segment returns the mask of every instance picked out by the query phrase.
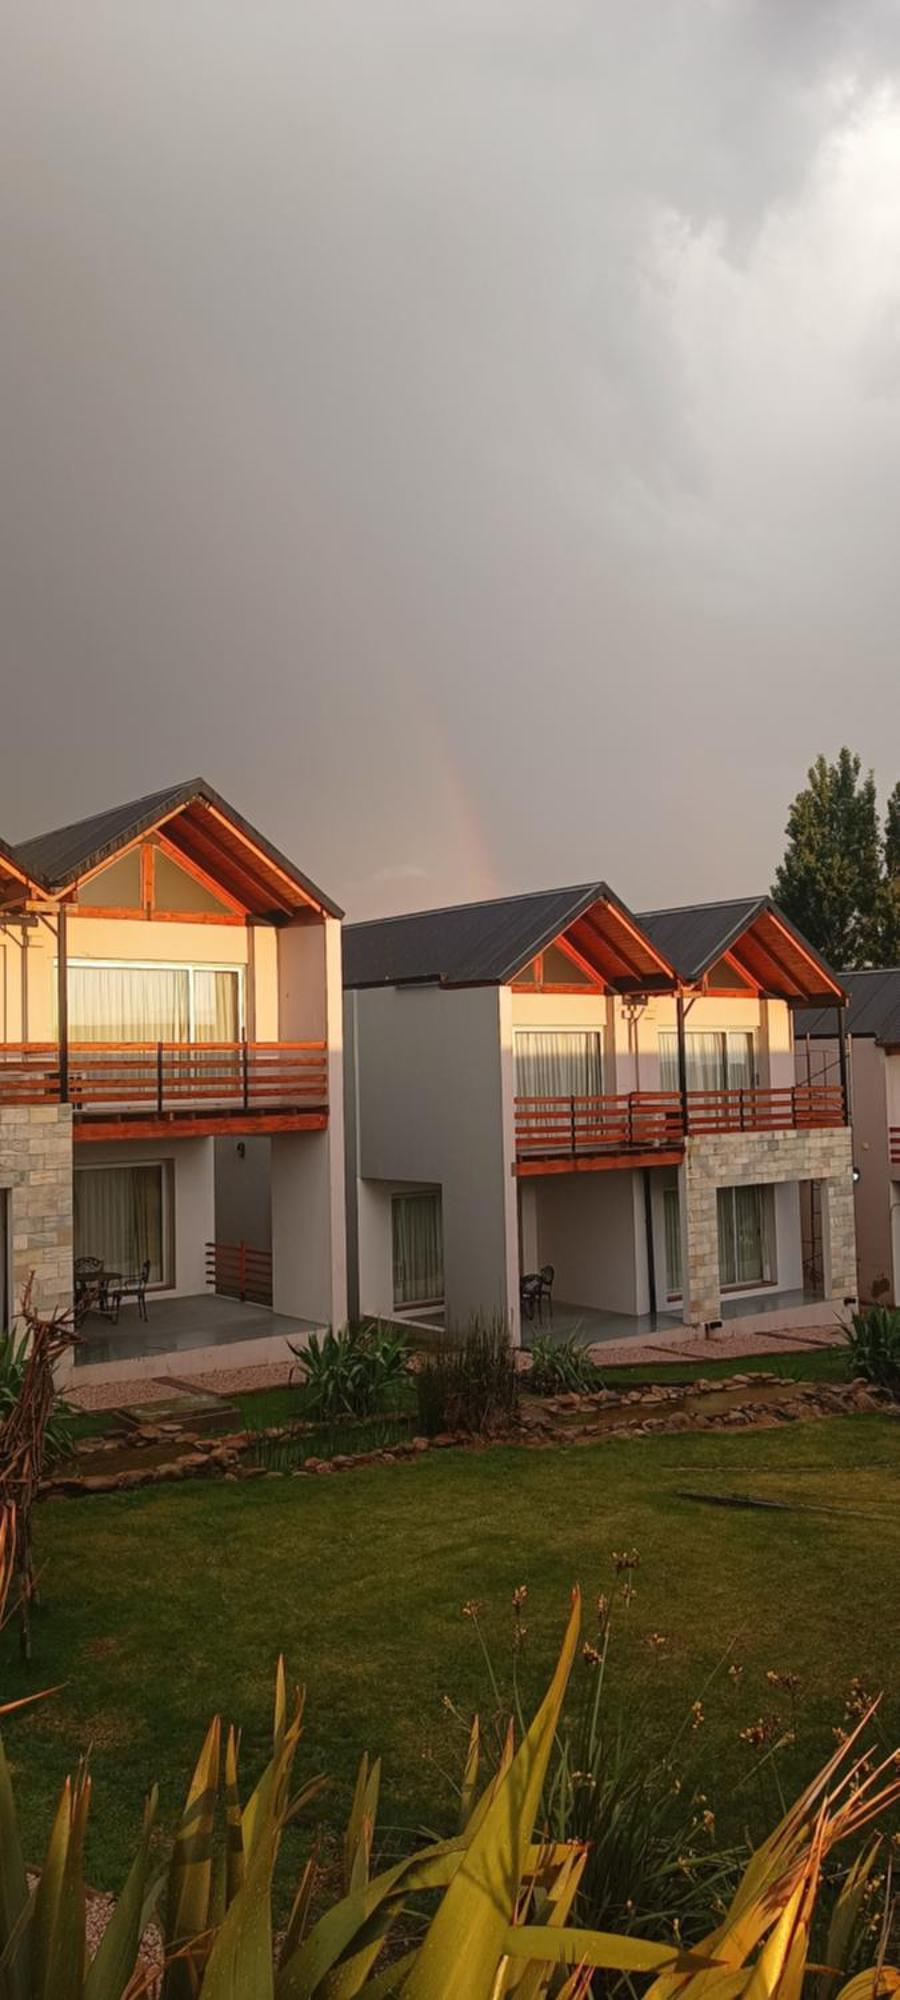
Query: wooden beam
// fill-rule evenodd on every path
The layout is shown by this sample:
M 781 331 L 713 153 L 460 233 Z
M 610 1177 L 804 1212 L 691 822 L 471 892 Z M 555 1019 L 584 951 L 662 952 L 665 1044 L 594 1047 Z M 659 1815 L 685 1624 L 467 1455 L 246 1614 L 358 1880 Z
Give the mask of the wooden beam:
M 553 1159 L 535 1160 L 527 1159 L 514 1162 L 512 1174 L 517 1178 L 567 1173 L 588 1173 L 602 1171 L 621 1171 L 641 1168 L 679 1166 L 683 1157 L 683 1148 L 652 1150 L 642 1153 L 626 1153 L 610 1155 L 580 1155 Z
M 257 910 L 268 898 L 272 907 L 280 909 L 285 915 L 291 914 L 291 908 L 265 881 L 254 875 L 248 866 L 229 856 L 227 862 L 230 878 L 248 909 Z M 196 822 L 183 822 L 179 829 L 179 840 L 174 844 L 176 852 L 192 859 L 213 872 L 223 866 L 223 850 L 216 847 L 214 837 L 206 835 Z
M 246 919 L 248 908 L 185 852 L 181 850 L 164 836 L 160 834 L 157 845 L 173 862 L 210 893 L 224 902 L 232 914 Z
M 299 902 L 304 902 L 324 917 L 325 912 L 312 895 L 303 889 L 244 833 L 216 807 L 206 801 L 202 801 L 203 810 L 226 828 L 233 839 L 261 861 L 266 870 L 281 880 L 288 888 L 293 908 Z
M 76 1116 L 73 1136 L 76 1142 L 133 1140 L 137 1137 L 168 1140 L 225 1134 L 237 1136 L 306 1130 L 315 1131 L 328 1129 L 328 1111 L 305 1112 L 247 1113 L 236 1111 L 213 1116 L 203 1116 L 175 1114 L 161 1118 L 124 1115 L 114 1119 L 103 1117 L 95 1119 Z

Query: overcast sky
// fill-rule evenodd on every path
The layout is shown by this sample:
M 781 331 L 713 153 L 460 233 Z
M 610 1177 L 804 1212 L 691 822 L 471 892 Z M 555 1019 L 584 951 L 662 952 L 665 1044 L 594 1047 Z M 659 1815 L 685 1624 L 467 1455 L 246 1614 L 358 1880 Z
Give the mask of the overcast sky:
M 3 669 L 0 830 L 10 840 L 201 771 L 357 916 L 604 875 L 634 907 L 765 889 L 780 853 L 786 807 L 816 752 L 850 742 L 888 786 L 900 772 L 900 7 L 891 0 L 250 0 L 5 0 L 0 78 L 0 609 Z

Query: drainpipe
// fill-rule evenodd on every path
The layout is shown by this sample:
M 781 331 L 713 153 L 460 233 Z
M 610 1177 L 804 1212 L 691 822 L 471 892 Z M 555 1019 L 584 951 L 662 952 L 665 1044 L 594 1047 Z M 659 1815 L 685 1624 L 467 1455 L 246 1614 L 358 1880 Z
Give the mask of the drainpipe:
M 848 1126 L 851 1122 L 851 1101 L 850 1068 L 848 1057 L 847 1013 L 845 1007 L 840 1006 L 836 1009 L 838 1029 L 838 1046 L 840 1077 L 843 1099 L 843 1122 Z

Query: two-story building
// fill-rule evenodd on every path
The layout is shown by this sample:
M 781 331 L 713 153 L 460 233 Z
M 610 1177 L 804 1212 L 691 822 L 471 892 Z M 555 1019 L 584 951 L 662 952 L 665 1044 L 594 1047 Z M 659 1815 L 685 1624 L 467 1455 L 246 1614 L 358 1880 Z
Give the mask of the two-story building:
M 633 915 L 602 881 L 575 887 L 352 925 L 344 930 L 348 1217 L 352 1310 L 461 1327 L 474 1313 L 501 1313 L 520 1336 L 522 1279 L 547 1267 L 552 1271 L 554 1328 L 597 1340 L 668 1324 L 708 1324 L 734 1314 L 781 1326 L 808 1324 L 856 1295 L 853 1202 L 842 1027 L 834 1027 L 840 1058 L 835 1079 L 802 1083 L 795 1078 L 792 1010 L 812 1002 L 844 1016 L 843 986 L 767 898 Z
M 859 1266 L 859 1297 L 865 1302 L 900 1306 L 900 967 L 841 973 L 840 978 L 850 997 L 847 1019 L 855 1183 L 856 1230 Z M 800 1084 L 830 1084 L 840 1073 L 840 1053 L 830 1010 L 810 1010 L 797 1014 L 796 1069 Z
M 272 1306 L 280 1324 L 341 1324 L 346 1316 L 342 1085 L 340 909 L 201 778 L 12 846 L 0 845 L 0 1304 L 8 1320 L 33 1270 L 38 1306 L 48 1309 L 73 1303 L 73 1260 L 91 1259 L 124 1285 L 149 1265 L 146 1324 L 126 1310 L 116 1330 L 102 1314 L 86 1316 L 75 1363 L 83 1373 L 128 1358 L 161 1369 L 168 1301 L 183 1300 L 176 1317 L 194 1368 L 202 1364 L 209 1283 Z M 229 1331 L 232 1360 L 242 1356 L 240 1316 Z M 190 1338 L 190 1301 L 198 1301 L 196 1337 Z

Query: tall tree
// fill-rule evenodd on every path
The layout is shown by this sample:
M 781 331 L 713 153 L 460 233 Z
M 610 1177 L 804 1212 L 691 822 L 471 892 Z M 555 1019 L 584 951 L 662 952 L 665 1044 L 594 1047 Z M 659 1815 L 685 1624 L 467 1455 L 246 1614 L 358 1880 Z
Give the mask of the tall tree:
M 878 952 L 879 962 L 884 965 L 900 965 L 900 781 L 888 799 L 885 816 L 883 851 L 884 877 L 882 886 Z
M 808 772 L 808 784 L 796 797 L 788 812 L 786 855 L 777 871 L 772 893 L 783 910 L 836 970 L 860 968 L 880 958 L 885 924 L 883 867 L 874 775 L 862 776 L 860 757 L 844 746 L 833 765 L 821 754 Z M 900 847 L 900 786 L 892 796 L 891 806 L 895 808 L 892 839 Z

